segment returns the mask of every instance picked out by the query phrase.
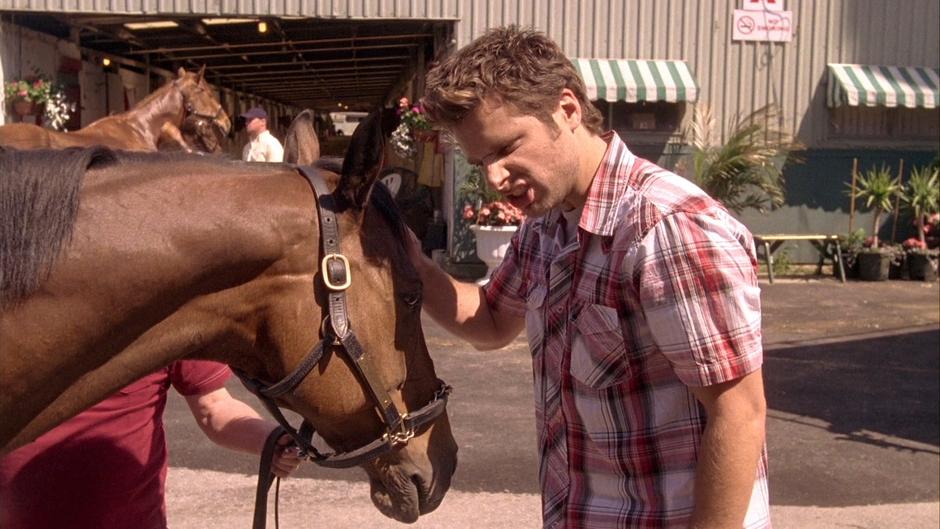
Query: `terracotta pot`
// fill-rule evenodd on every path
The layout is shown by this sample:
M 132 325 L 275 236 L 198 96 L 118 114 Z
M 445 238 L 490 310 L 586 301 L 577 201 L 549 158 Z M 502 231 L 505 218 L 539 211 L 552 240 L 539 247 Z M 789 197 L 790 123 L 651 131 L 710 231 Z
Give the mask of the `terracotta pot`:
M 35 112 L 36 104 L 31 101 L 21 99 L 13 100 L 12 107 L 15 113 L 19 116 L 33 115 Z
M 436 138 L 437 132 L 433 130 L 415 130 L 414 135 L 416 140 L 422 142 L 433 142 Z

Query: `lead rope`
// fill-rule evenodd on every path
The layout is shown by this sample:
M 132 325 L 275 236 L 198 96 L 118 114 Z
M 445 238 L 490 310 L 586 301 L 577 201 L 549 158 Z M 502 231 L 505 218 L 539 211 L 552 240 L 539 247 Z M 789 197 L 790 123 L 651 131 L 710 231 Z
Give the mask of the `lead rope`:
M 268 436 L 265 441 L 260 460 L 255 502 L 255 508 L 252 529 L 265 529 L 266 523 L 267 499 L 272 482 L 276 482 L 275 493 L 275 529 L 279 527 L 278 505 L 279 501 L 279 486 L 280 478 L 274 475 L 271 467 L 278 440 L 283 434 L 288 432 L 278 425 Z

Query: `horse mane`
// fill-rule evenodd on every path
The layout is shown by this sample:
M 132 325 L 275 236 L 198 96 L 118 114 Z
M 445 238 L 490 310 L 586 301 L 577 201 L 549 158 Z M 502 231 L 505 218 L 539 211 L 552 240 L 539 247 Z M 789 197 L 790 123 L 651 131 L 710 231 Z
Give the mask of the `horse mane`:
M 0 148 L 0 251 L 0 307 L 14 304 L 34 291 L 47 276 L 64 246 L 70 241 L 78 209 L 81 183 L 85 173 L 89 168 L 106 165 L 115 161 L 115 152 L 103 147 L 19 151 Z

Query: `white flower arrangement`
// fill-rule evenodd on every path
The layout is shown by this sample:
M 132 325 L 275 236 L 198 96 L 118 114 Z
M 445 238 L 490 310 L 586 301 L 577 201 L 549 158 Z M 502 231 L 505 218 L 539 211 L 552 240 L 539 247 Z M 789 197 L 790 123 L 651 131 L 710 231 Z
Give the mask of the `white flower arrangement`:
M 45 104 L 43 117 L 45 125 L 55 130 L 63 130 L 71 115 L 75 110 L 77 104 L 68 101 L 64 92 L 60 90 L 56 90 L 51 93 Z

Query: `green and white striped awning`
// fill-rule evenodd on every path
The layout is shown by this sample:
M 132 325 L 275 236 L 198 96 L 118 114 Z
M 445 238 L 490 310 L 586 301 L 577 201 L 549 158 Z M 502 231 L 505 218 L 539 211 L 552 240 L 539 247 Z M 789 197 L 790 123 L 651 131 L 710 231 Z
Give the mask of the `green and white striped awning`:
M 693 102 L 697 99 L 698 91 L 695 81 L 685 61 L 660 60 L 592 59 L 579 58 L 571 60 L 585 82 L 589 99 L 594 100 L 637 102 L 653 102 L 657 101 L 674 102 L 686 101 Z
M 883 66 L 846 64 L 829 64 L 829 84 L 827 94 L 828 107 L 849 106 L 927 108 L 936 108 L 940 103 L 940 69 L 923 67 Z

